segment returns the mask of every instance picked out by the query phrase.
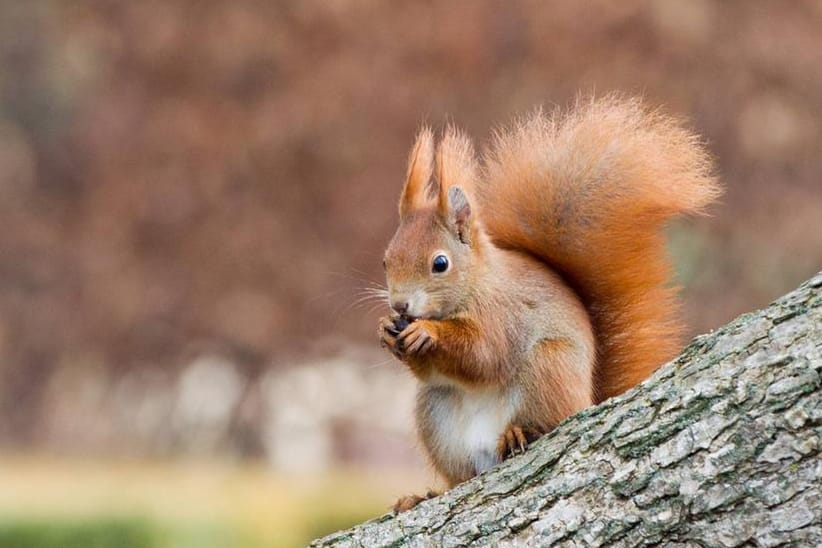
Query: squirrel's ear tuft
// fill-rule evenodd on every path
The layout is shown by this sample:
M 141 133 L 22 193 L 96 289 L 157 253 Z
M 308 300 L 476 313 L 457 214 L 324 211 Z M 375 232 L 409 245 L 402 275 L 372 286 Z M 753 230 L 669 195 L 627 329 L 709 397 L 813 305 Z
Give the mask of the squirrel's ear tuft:
M 434 143 L 432 131 L 427 127 L 423 127 L 417 137 L 409 157 L 408 169 L 406 182 L 400 199 L 399 212 L 401 219 L 409 213 L 425 206 L 428 202 L 428 188 L 433 171 L 434 153 Z
M 447 223 L 462 243 L 470 244 L 472 237 L 472 229 L 471 206 L 465 193 L 459 186 L 451 186 L 448 191 L 448 210 L 446 220 Z
M 437 150 L 437 173 L 436 177 L 439 184 L 439 193 L 438 204 L 439 216 L 462 242 L 468 244 L 472 238 L 472 228 L 474 221 L 466 190 L 469 194 L 474 188 L 478 170 L 472 143 L 468 137 L 454 127 L 449 126 L 444 133 Z

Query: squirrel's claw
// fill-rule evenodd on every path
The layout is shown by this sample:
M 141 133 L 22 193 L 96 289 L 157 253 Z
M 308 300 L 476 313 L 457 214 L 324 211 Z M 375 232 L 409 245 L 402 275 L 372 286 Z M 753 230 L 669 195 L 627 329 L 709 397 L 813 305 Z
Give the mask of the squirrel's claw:
M 520 427 L 512 424 L 504 433 L 499 436 L 497 447 L 497 457 L 501 460 L 524 453 L 527 449 L 530 443 L 539 437 L 539 433 L 532 429 L 526 429 L 524 430 Z

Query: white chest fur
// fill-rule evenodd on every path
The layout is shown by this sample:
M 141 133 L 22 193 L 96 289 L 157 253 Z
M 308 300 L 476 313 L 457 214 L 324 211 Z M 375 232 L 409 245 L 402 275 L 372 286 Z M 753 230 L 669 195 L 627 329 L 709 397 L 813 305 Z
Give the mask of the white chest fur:
M 431 426 L 431 442 L 429 449 L 437 454 L 439 461 L 451 463 L 456 469 L 471 468 L 477 473 L 483 472 L 499 462 L 496 452 L 499 437 L 509 425 L 516 413 L 520 397 L 509 390 L 494 388 L 477 389 L 464 387 L 436 379 L 434 384 L 428 386 L 430 397 L 426 410 L 429 415 L 426 420 Z

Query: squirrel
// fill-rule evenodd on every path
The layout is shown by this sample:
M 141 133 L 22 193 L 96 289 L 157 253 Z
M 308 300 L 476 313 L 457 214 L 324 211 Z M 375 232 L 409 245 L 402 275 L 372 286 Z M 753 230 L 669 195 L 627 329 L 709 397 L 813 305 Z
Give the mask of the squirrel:
M 436 145 L 432 130 L 423 126 L 410 153 L 407 176 L 399 204 L 400 224 L 386 250 L 384 261 L 391 314 L 379 320 L 378 334 L 382 345 L 402 361 L 419 381 L 415 413 L 419 436 L 431 462 L 450 488 L 518 453 L 570 415 L 619 394 L 642 381 L 679 351 L 682 320 L 662 229 L 665 222 L 676 214 L 699 213 L 721 192 L 710 157 L 701 141 L 676 119 L 647 108 L 641 99 L 612 95 L 602 98 L 579 98 L 572 109 L 546 114 L 541 110 L 496 133 L 480 162 L 468 137 L 449 125 Z M 438 493 L 430 492 L 426 497 L 406 496 L 398 500 L 393 510 L 401 512 Z

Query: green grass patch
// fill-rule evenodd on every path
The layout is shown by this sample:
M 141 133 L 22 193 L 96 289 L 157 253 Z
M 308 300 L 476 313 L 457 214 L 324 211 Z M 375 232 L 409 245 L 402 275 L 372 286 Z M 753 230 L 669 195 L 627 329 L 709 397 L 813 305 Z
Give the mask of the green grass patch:
M 284 475 L 260 464 L 193 461 L 156 462 L 59 459 L 26 455 L 17 457 L 0 456 L 0 548 L 72 548 L 79 546 L 86 548 L 287 548 L 305 546 L 313 539 L 383 514 L 398 495 L 420 489 L 426 479 L 412 476 L 406 471 L 340 469 L 320 474 Z
M 147 520 L 136 518 L 106 518 L 96 519 L 91 518 L 79 520 L 69 520 L 27 519 L 12 521 L 0 521 L 0 548 L 155 548 L 162 545 L 162 540 L 156 527 Z

